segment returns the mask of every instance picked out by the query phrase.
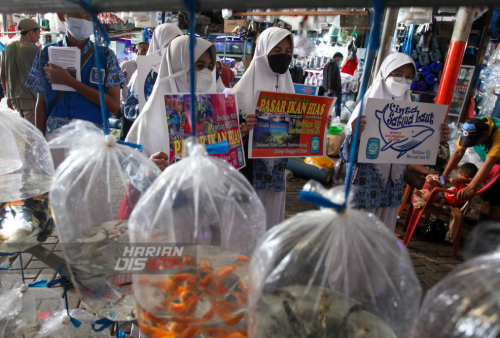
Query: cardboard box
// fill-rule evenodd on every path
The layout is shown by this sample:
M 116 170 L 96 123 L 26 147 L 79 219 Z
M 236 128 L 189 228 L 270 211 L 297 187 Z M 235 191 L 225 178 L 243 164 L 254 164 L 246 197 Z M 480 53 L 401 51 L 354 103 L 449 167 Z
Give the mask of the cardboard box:
M 246 20 L 244 19 L 240 19 L 242 20 L 224 20 L 224 33 L 231 33 L 235 28 L 239 26 L 239 27 L 246 26 Z

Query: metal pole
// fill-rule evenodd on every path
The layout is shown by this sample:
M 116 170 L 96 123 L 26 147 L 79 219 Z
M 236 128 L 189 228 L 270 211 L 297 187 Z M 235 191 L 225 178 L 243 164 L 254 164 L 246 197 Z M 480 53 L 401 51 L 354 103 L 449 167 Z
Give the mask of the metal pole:
M 381 64 L 385 58 L 389 55 L 391 45 L 396 28 L 398 15 L 399 11 L 399 7 L 386 7 L 383 28 L 382 32 L 380 48 L 378 52 L 373 74 L 377 74 Z
M 7 19 L 7 15 L 3 13 L 2 16 L 2 25 L 3 23 L 2 31 L 4 32 L 8 31 Z
M 474 15 L 474 7 L 460 7 L 457 16 L 448 52 L 444 66 L 443 74 L 435 102 L 437 104 L 443 104 L 448 105 L 451 103 L 456 83 L 462 62 L 473 21 Z

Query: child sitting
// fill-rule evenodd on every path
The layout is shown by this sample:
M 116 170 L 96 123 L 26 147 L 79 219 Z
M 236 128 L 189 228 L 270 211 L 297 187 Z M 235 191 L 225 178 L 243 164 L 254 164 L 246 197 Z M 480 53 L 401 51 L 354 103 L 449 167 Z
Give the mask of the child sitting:
M 466 187 L 472 180 L 478 171 L 477 166 L 471 163 L 466 163 L 459 167 L 457 174 L 458 177 L 450 179 L 450 182 L 454 187 L 448 190 L 457 192 Z M 421 209 L 429 198 L 433 189 L 441 186 L 440 182 L 433 176 L 428 176 L 426 180 L 427 189 L 419 190 L 415 188 L 414 194 L 415 194 L 413 202 L 414 208 Z M 445 201 L 448 206 L 456 207 L 460 207 L 466 202 L 456 198 L 456 194 L 449 194 L 445 193 Z M 436 196 L 436 203 L 439 202 L 439 197 Z

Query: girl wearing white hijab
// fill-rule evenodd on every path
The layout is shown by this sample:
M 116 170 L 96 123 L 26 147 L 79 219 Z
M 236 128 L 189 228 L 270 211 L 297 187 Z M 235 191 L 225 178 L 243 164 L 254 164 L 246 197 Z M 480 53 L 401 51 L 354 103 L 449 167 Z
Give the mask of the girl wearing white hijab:
M 245 121 L 240 126 L 244 141 L 248 142 L 248 133 L 256 123 L 254 111 L 256 94 L 258 90 L 286 93 L 294 93 L 294 87 L 288 68 L 291 61 L 293 50 L 293 36 L 291 32 L 283 29 L 273 27 L 263 31 L 258 39 L 253 60 L 241 79 L 230 92 L 236 94 L 240 115 Z M 260 160 L 262 159 L 247 160 L 247 165 L 241 172 L 249 179 L 266 209 L 268 229 L 284 220 L 286 189 L 285 167 L 289 159 L 286 158 Z
M 353 185 L 357 187 L 353 203 L 355 207 L 377 215 L 390 230 L 394 231 L 396 226 L 398 208 L 402 203 L 404 175 L 407 165 L 395 164 L 369 164 L 363 163 L 356 166 L 347 169 L 353 171 Z M 363 102 L 365 108 L 367 98 L 376 98 L 403 101 L 411 101 L 410 86 L 416 76 L 416 69 L 413 59 L 404 53 L 394 53 L 385 58 L 381 66 L 378 74 L 372 85 L 366 92 Z M 347 128 L 348 135 L 341 149 L 341 158 L 348 163 L 350 155 L 350 149 L 352 141 L 352 131 L 361 112 L 361 105 L 358 103 L 348 123 Z M 443 122 L 441 128 L 441 141 L 446 140 L 449 134 L 449 127 Z M 361 131 L 365 129 L 366 121 L 362 115 Z
M 182 31 L 175 25 L 166 23 L 168 24 L 162 24 L 155 28 L 148 51 L 146 56 L 155 55 L 162 55 L 162 51 L 164 52 L 173 39 L 183 35 Z M 139 116 L 139 103 L 137 83 L 137 71 L 135 71 L 130 80 L 128 87 L 129 90 L 127 99 L 124 105 L 124 115 L 128 120 L 133 121 Z
M 163 56 L 159 71 L 158 77 L 150 97 L 128 134 L 126 141 L 143 145 L 143 153 L 152 158 L 162 170 L 168 165 L 168 155 L 170 148 L 167 120 L 166 116 L 164 95 L 177 94 L 188 94 L 190 90 L 189 79 L 190 61 L 188 48 L 189 44 L 189 36 L 182 36 L 172 41 Z M 194 52 L 196 77 L 196 94 L 211 93 L 216 93 L 215 76 L 216 49 L 213 44 L 200 38 L 196 38 L 196 47 Z

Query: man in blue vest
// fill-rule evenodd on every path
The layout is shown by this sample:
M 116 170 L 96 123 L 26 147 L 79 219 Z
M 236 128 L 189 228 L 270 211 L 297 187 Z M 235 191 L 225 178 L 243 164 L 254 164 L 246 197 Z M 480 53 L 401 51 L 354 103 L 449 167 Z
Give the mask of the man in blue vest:
M 98 53 L 101 63 L 103 78 L 105 106 L 108 113 L 106 121 L 110 114 L 116 114 L 120 107 L 120 98 L 121 88 L 126 80 L 119 66 L 117 58 L 113 51 L 107 48 L 95 46 L 89 39 L 90 35 L 94 33 L 94 25 L 88 14 L 58 13 L 59 19 L 64 22 L 67 28 L 67 35 L 62 41 L 46 46 L 38 53 L 26 82 L 25 86 L 37 92 L 36 119 L 36 127 L 43 132 L 50 141 L 55 130 L 70 123 L 72 119 L 79 119 L 92 122 L 100 128 L 104 128 L 100 105 L 98 71 L 93 53 Z M 71 47 L 78 47 L 81 51 L 81 82 L 77 80 L 65 69 L 49 62 L 48 53 L 48 46 Z M 52 89 L 52 84 L 62 84 L 71 87 L 77 91 L 58 91 Z

